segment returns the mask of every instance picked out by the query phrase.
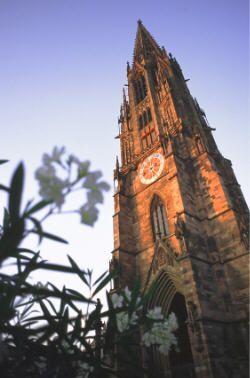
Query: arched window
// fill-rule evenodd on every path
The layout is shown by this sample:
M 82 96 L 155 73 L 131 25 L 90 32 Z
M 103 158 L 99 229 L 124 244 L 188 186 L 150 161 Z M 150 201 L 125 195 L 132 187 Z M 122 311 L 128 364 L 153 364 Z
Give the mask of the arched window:
M 145 79 L 143 75 L 142 74 L 136 82 L 134 82 L 134 87 L 136 102 L 137 104 L 143 100 L 146 96 L 147 94 L 147 90 L 146 83 Z
M 147 115 L 145 111 L 143 113 L 143 120 L 144 128 L 146 126 L 148 122 L 147 119 Z
M 165 207 L 163 203 L 159 197 L 155 196 L 152 202 L 151 207 L 151 219 L 154 238 L 154 240 L 162 239 L 164 237 L 169 235 L 169 230 L 167 221 L 167 217 Z
M 139 117 L 139 129 L 141 130 L 143 127 L 143 118 L 141 114 Z
M 150 109 L 148 106 L 147 111 L 147 117 L 148 123 L 151 122 L 152 118 Z
M 139 116 L 138 120 L 139 124 L 140 135 L 142 140 L 142 149 L 143 151 L 151 147 L 154 143 L 156 139 L 156 136 L 154 124 L 152 121 L 151 109 L 148 106 Z

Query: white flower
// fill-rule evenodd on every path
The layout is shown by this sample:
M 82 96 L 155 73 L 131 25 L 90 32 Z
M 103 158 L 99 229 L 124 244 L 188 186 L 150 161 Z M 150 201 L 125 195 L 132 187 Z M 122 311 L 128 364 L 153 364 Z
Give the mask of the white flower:
M 63 180 L 59 178 L 56 176 L 56 172 L 54 167 L 50 165 L 45 165 L 41 167 L 35 172 L 35 176 L 38 181 L 39 181 L 40 189 L 40 194 L 44 199 L 53 200 L 58 207 L 60 208 L 64 202 L 64 195 L 63 191 L 68 185 L 69 184 L 67 180 Z
M 60 147 L 55 146 L 52 151 L 52 153 L 51 157 L 52 161 L 54 161 L 60 164 L 61 164 L 61 157 L 65 152 L 65 147 L 58 148 Z
M 98 186 L 98 182 L 97 184 L 98 179 L 102 176 L 102 173 L 99 171 L 93 171 L 95 172 L 90 172 L 87 176 L 85 181 L 83 185 L 83 187 L 87 188 L 88 189 L 92 189 L 92 190 L 97 188 Z
M 141 310 L 143 307 L 141 303 L 141 298 L 139 295 L 136 301 L 136 304 L 137 310 Z
M 131 301 L 131 291 L 129 290 L 127 286 L 126 287 L 124 291 L 125 296 L 128 301 Z
M 167 319 L 162 322 L 158 322 L 153 324 L 152 328 L 143 334 L 142 339 L 142 343 L 147 347 L 154 345 L 158 346 L 161 353 L 165 355 L 169 352 L 170 348 L 176 348 L 177 344 L 177 340 L 174 334 L 173 333 L 173 327 L 175 330 L 177 326 L 177 322 L 175 316 L 171 316 L 170 321 Z
M 163 314 L 161 312 L 161 307 L 157 306 L 153 309 L 149 310 L 147 315 L 146 316 L 150 319 L 156 320 L 160 320 L 163 319 Z
M 76 163 L 77 165 L 81 163 L 80 162 L 79 160 L 75 155 L 71 154 L 70 154 L 67 161 L 68 165 L 71 165 L 72 163 Z
M 99 190 L 107 191 L 110 190 L 110 185 L 104 181 L 102 181 L 98 183 L 98 186 Z
M 135 325 L 137 323 L 138 317 L 136 313 L 134 312 L 133 312 L 130 318 L 129 322 L 131 325 Z
M 178 324 L 176 316 L 174 313 L 171 313 L 168 318 L 168 322 L 171 329 L 173 331 L 177 330 L 178 326 Z
M 88 203 L 89 206 L 93 206 L 98 203 L 103 203 L 103 196 L 102 192 L 96 189 L 97 190 L 92 190 L 87 193 L 87 197 Z
M 147 347 L 149 347 L 154 344 L 155 344 L 155 339 L 152 333 L 148 332 L 145 332 L 147 333 L 143 334 L 142 339 L 143 344 Z
M 116 315 L 117 327 L 119 331 L 121 333 L 127 329 L 128 329 L 129 325 L 129 318 L 127 313 L 125 312 L 121 312 Z
M 130 317 L 129 316 L 127 312 L 123 311 L 116 315 L 117 327 L 119 331 L 121 333 L 129 328 L 129 325 L 134 325 L 137 323 L 138 317 L 135 312 L 132 313 Z
M 45 165 L 37 169 L 35 173 L 35 178 L 36 176 L 37 180 L 42 181 L 40 182 L 46 181 L 51 178 L 54 178 L 56 174 L 55 168 L 53 166 L 49 165 Z
M 89 167 L 90 165 L 90 161 L 83 161 L 85 162 L 80 162 L 78 165 L 78 177 L 81 178 L 87 176 Z
M 111 297 L 111 298 L 113 305 L 114 308 L 121 308 L 123 305 L 123 297 L 117 294 L 118 293 L 113 293 Z
M 49 154 L 43 154 L 42 160 L 45 165 L 49 165 L 54 162 L 56 162 L 60 164 L 62 164 L 61 160 L 61 156 L 65 153 L 65 147 L 57 147 L 55 146 L 52 151 L 51 157 Z
M 89 206 L 88 202 L 87 204 L 83 205 L 78 211 L 81 217 L 81 223 L 87 224 L 88 225 L 93 226 L 94 222 L 97 220 L 98 216 L 98 212 L 99 212 L 97 208 L 93 206 Z

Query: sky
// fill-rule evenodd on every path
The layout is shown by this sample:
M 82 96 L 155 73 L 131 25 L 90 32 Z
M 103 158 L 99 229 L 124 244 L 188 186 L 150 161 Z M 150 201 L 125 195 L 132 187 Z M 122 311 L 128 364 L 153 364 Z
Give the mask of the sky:
M 1 157 L 11 160 L 7 165 L 1 167 L 1 183 L 9 184 L 12 171 L 20 161 L 24 161 L 26 170 L 25 199 L 37 196 L 38 188 L 33 174 L 41 162 L 41 154 L 52 151 L 53 146 L 65 146 L 69 153 L 73 153 L 83 160 L 90 159 L 92 168 L 102 170 L 105 178 L 113 188 L 112 176 L 116 157 L 119 153 L 118 141 L 114 139 L 118 131 L 117 121 L 122 95 L 122 88 L 126 81 L 126 61 L 131 62 L 138 18 L 142 20 L 144 24 L 157 41 L 176 57 L 182 68 L 185 77 L 191 79 L 188 83 L 191 92 L 205 111 L 211 127 L 216 128 L 214 135 L 219 148 L 223 155 L 232 160 L 236 175 L 249 204 L 250 194 L 248 183 L 248 128 L 248 68 L 249 64 L 248 49 L 248 0 L 153 0 L 123 1 L 115 0 L 0 0 L 0 114 L 1 136 L 0 143 Z M 72 255 L 82 268 L 93 268 L 96 276 L 107 269 L 113 247 L 113 190 L 105 196 L 105 203 L 100 208 L 100 217 L 94 228 L 80 225 L 77 215 L 56 217 L 48 222 L 45 229 L 63 236 L 70 242 L 69 246 L 46 242 L 40 247 L 42 256 L 52 261 L 65 263 L 67 254 Z M 6 205 L 4 194 L 0 192 L 0 206 Z M 79 281 L 71 279 L 70 284 L 79 290 Z M 60 284 L 69 278 L 53 276 Z M 48 276 L 41 272 L 39 279 L 46 280 Z

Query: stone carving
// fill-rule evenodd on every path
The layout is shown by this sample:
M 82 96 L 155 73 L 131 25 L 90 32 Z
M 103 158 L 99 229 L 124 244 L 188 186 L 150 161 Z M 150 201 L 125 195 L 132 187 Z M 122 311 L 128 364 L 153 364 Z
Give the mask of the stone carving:
M 176 237 L 179 241 L 180 246 L 182 254 L 186 254 L 188 250 L 188 246 L 186 240 L 186 239 L 189 234 L 188 230 L 184 221 L 178 213 L 177 218 L 177 220 L 175 224 L 175 233 Z
M 109 271 L 111 272 L 118 271 L 119 267 L 119 263 L 117 259 L 113 257 L 109 262 Z
M 171 149 L 170 140 L 168 135 L 165 131 L 164 133 L 160 135 L 160 139 L 164 154 L 167 155 L 171 152 Z
M 152 266 L 152 270 L 154 274 L 162 267 L 164 266 L 164 265 L 173 267 L 175 262 L 176 256 L 169 242 L 165 240 L 164 245 L 165 246 L 159 246 L 153 259 Z

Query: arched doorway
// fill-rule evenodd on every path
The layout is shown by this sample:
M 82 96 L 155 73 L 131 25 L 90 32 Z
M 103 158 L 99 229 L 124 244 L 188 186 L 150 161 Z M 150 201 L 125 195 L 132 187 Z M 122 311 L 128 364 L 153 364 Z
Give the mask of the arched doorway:
M 169 313 L 173 312 L 176 315 L 178 323 L 178 331 L 177 329 L 176 334 L 178 341 L 178 346 L 179 350 L 178 352 L 171 350 L 169 354 L 169 365 L 171 373 L 172 378 L 181 378 L 185 376 L 185 378 L 191 378 L 195 377 L 193 367 L 193 358 L 187 326 L 187 320 L 188 316 L 186 308 L 185 298 L 181 293 L 176 292 L 174 296 L 169 309 Z
M 193 363 L 193 359 L 190 341 L 187 326 L 187 322 L 188 316 L 186 306 L 185 298 L 182 292 L 179 278 L 172 269 L 163 269 L 158 275 L 155 281 L 155 291 L 148 303 L 148 308 L 152 308 L 156 306 L 161 306 L 163 314 L 166 316 L 172 312 L 176 315 L 178 322 L 178 329 L 176 333 L 179 351 L 177 352 L 171 350 L 167 358 L 162 355 L 154 348 L 151 349 L 148 355 L 148 365 L 150 369 L 150 377 L 165 378 L 195 378 Z

